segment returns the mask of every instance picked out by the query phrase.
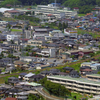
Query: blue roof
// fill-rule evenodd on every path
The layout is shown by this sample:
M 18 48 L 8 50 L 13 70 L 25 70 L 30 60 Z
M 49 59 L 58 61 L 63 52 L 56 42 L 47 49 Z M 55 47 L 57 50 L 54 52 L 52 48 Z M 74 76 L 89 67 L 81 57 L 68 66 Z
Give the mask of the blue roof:
M 56 5 L 54 4 L 61 5 L 61 3 L 60 3 L 50 3 L 54 5 Z
M 78 27 L 82 29 L 85 27 Z
M 84 21 L 85 21 L 85 19 L 81 20 Z
M 71 18 L 75 18 L 75 16 L 71 16 Z
M 93 19 L 96 19 L 98 17 L 93 17 Z
M 24 76 L 28 73 L 21 73 L 18 75 L 23 76 Z

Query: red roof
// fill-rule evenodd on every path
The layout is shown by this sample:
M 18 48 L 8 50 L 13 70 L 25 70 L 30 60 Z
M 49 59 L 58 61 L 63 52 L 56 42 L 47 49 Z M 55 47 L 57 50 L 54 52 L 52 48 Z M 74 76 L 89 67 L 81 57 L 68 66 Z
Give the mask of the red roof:
M 48 14 L 47 16 L 52 16 L 52 14 Z
M 4 100 L 17 100 L 17 98 L 14 98 L 8 97 Z
M 20 11 L 14 10 L 9 10 L 5 12 L 14 13 L 18 13 Z
M 92 18 L 88 21 L 90 21 L 94 22 L 94 20 Z
M 9 7 L 11 6 L 13 6 L 9 4 L 5 5 Z
M 20 40 L 28 41 L 30 39 L 25 39 L 21 38 Z
M 74 7 L 73 9 L 80 9 L 78 7 Z
M 93 70 L 89 69 L 81 69 L 81 71 L 86 72 L 91 72 Z

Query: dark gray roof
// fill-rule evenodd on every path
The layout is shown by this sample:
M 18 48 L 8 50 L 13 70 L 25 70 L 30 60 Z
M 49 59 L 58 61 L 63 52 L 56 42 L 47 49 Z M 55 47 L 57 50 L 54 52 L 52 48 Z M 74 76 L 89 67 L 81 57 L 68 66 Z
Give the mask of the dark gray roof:
M 21 73 L 18 75 L 23 76 L 24 76 L 28 73 Z

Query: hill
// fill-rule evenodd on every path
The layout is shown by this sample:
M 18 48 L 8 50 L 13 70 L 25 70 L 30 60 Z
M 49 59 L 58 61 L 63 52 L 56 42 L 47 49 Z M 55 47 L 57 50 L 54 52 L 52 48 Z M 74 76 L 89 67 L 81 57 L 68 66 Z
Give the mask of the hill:
M 91 11 L 93 7 L 94 9 L 95 5 L 96 5 L 100 6 L 100 0 L 57 0 L 57 3 L 61 3 L 63 5 L 67 7 L 67 6 L 71 8 L 78 7 L 80 9 L 79 13 L 87 13 Z M 15 2 L 15 4 L 30 5 L 39 5 L 39 4 L 43 5 L 47 4 L 52 3 L 55 1 L 53 0 L 4 0 L 1 4 L 1 6 L 5 6 L 5 5 L 9 4 L 13 5 Z

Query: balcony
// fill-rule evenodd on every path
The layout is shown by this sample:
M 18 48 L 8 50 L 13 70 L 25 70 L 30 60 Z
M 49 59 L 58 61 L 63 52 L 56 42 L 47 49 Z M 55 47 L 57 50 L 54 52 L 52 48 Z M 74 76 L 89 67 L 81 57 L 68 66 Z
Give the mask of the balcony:
M 66 84 L 70 85 L 74 85 L 71 83 L 67 83 L 66 81 Z
M 61 82 L 63 81 L 59 82 L 61 84 L 66 84 L 66 82 Z

